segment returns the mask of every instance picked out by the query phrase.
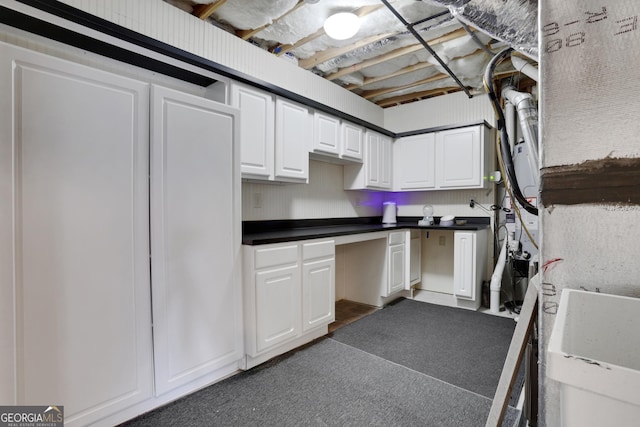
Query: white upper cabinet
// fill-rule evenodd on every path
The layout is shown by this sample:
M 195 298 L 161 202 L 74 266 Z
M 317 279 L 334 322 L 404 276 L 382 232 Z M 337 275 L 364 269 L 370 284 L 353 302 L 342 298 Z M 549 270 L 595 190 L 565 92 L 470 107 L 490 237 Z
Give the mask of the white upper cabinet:
M 313 131 L 312 117 L 307 107 L 287 100 L 283 98 L 277 97 L 276 102 L 275 154 L 275 180 L 302 182 L 308 182 L 309 172 L 309 156 L 308 143 L 312 139 Z
M 424 134 L 411 136 L 398 139 L 394 144 L 393 169 L 393 183 L 395 191 L 423 189 L 431 189 L 435 188 L 435 133 Z
M 319 111 L 314 111 L 314 127 L 312 143 L 310 147 L 310 151 L 314 159 L 338 163 L 361 163 L 363 158 L 363 140 L 364 130 L 362 127 L 349 122 L 342 121 L 338 118 Z
M 275 138 L 274 127 L 275 119 L 274 98 L 272 94 L 233 82 L 230 87 L 230 104 L 240 110 L 240 128 L 241 166 L 242 178 L 269 180 L 274 180 L 274 150 Z
M 392 140 L 388 137 L 373 131 L 367 130 L 365 134 L 364 161 L 362 165 L 346 165 L 344 169 L 344 189 L 374 189 L 391 190 L 392 152 Z
M 461 128 L 438 132 L 436 136 L 436 186 L 441 189 L 458 188 L 480 188 L 485 186 L 485 140 L 486 126 L 478 126 Z
M 342 144 L 340 154 L 340 158 L 353 160 L 361 163 L 363 159 L 363 143 L 364 129 L 360 126 L 347 122 L 341 122 L 342 140 Z
M 241 178 L 259 180 L 293 182 L 308 182 L 309 143 L 313 135 L 313 120 L 308 108 L 258 89 L 235 82 L 230 83 L 230 104 L 240 110 Z
M 334 156 L 339 156 L 341 148 L 341 124 L 339 119 L 329 115 L 316 111 L 314 114 L 314 126 L 313 143 L 311 148 L 311 152 L 327 154 Z
M 399 138 L 393 145 L 393 187 L 395 191 L 438 190 L 484 188 L 486 184 L 485 175 L 487 174 L 492 132 L 484 124 L 405 137 Z

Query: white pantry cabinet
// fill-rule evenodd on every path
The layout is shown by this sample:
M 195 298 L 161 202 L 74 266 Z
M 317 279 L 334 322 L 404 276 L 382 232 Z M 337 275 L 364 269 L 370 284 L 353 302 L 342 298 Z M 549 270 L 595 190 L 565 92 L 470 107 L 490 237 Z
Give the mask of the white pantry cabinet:
M 355 162 L 362 163 L 363 149 L 363 139 L 364 131 L 362 127 L 349 122 L 342 121 L 338 118 L 315 110 L 313 117 L 314 117 L 314 126 L 312 143 L 310 149 L 310 156 L 315 159 L 323 161 L 333 161 L 341 163 Z
M 0 312 L 0 400 L 3 404 L 38 405 L 56 402 L 65 406 L 65 424 L 71 426 L 89 424 L 152 396 L 153 382 L 149 242 L 149 86 L 144 83 L 0 43 L 0 107 L 4 113 L 0 118 L 0 217 L 0 285 L 2 294 Z
M 261 90 L 235 82 L 230 83 L 230 104 L 240 110 L 240 137 L 242 178 L 257 180 L 293 182 L 308 182 L 308 169 L 309 153 L 308 144 L 313 134 L 313 120 L 308 108 Z
M 155 391 L 160 395 L 240 360 L 243 355 L 242 332 L 242 298 L 239 276 L 241 261 L 239 210 L 239 170 L 238 154 L 233 143 L 239 130 L 238 113 L 236 109 L 206 99 L 155 86 L 152 90 L 151 150 L 152 154 L 151 175 L 152 288 L 154 329 Z
M 353 190 L 362 189 L 391 190 L 392 148 L 392 142 L 391 138 L 368 129 L 365 133 L 364 160 L 362 165 L 348 165 L 344 167 L 344 188 Z
M 246 355 L 245 368 L 249 368 L 312 340 L 327 333 L 327 325 L 335 319 L 334 307 L 335 279 L 335 252 L 333 240 L 312 240 L 308 241 L 280 243 L 252 246 L 244 245 L 244 289 L 245 343 Z

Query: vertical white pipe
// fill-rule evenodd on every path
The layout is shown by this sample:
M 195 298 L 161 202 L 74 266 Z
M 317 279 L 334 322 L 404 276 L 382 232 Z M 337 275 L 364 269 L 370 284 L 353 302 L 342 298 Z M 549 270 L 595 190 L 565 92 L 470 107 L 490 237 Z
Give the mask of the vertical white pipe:
M 508 238 L 505 236 L 497 263 L 491 278 L 490 287 L 490 311 L 493 313 L 499 313 L 500 309 L 500 294 L 502 278 L 503 273 L 507 258 L 507 244 Z

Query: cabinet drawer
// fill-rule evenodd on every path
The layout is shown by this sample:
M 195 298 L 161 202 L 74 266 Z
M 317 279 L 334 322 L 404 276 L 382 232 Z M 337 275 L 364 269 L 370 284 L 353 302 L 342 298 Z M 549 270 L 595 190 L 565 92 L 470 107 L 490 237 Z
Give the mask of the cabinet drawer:
M 404 243 L 406 234 L 405 232 L 393 232 L 389 234 L 388 243 L 388 245 L 392 245 Z
M 315 242 L 307 243 L 303 244 L 302 249 L 303 260 L 306 260 L 316 258 L 334 256 L 335 254 L 335 245 L 333 240 L 329 241 Z
M 298 247 L 297 243 L 292 245 L 257 249 L 255 252 L 255 269 L 260 269 L 273 266 L 296 263 L 298 259 Z

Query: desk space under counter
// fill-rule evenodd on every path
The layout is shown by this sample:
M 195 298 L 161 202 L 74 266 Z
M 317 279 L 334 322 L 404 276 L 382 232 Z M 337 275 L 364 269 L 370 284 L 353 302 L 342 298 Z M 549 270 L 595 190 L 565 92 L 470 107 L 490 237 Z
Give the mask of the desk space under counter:
M 335 301 L 345 300 L 380 308 L 401 297 L 474 310 L 480 307 L 482 281 L 486 279 L 488 224 L 462 228 L 448 227 L 419 227 L 401 223 L 389 227 L 374 220 L 353 224 L 330 224 L 325 227 L 314 223 L 308 228 L 251 230 L 243 246 L 245 347 L 246 351 L 243 368 L 248 369 L 327 334 L 329 325 L 335 320 Z

